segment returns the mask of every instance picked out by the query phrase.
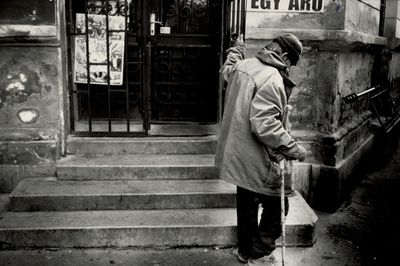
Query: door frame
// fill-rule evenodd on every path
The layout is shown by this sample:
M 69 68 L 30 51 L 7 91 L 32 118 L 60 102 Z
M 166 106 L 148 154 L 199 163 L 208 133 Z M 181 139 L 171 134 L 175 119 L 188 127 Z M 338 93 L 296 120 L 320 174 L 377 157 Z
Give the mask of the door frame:
M 73 35 L 71 31 L 71 18 L 72 8 L 71 4 L 72 0 L 61 0 L 60 2 L 66 9 L 60 8 L 61 12 L 64 13 L 65 29 L 65 39 L 67 44 L 65 54 L 67 54 L 66 65 L 67 65 L 65 73 L 68 73 L 66 81 L 66 88 L 68 88 L 67 98 L 69 96 L 69 111 L 66 116 L 66 125 L 70 134 L 82 136 L 104 137 L 105 136 L 113 137 L 128 136 L 145 136 L 152 135 L 150 127 L 151 121 L 151 98 L 149 94 L 151 90 L 151 78 L 147 78 L 145 84 L 143 84 L 143 95 L 146 100 L 144 107 L 143 130 L 139 131 L 133 131 L 123 132 L 117 131 L 113 132 L 97 131 L 78 131 L 74 130 L 74 118 L 76 118 L 73 101 L 73 94 L 72 89 L 73 85 L 72 72 L 73 71 L 72 52 L 71 46 L 73 39 Z M 221 6 L 221 20 L 219 24 L 221 25 L 220 34 L 219 60 L 220 66 L 223 62 L 224 58 L 224 51 L 227 46 L 226 37 L 227 29 L 230 22 L 228 16 L 226 16 L 226 11 L 229 5 L 230 6 L 228 2 L 233 2 L 238 0 L 224 0 Z M 217 111 L 216 115 L 217 119 L 215 123 L 211 123 L 202 127 L 207 129 L 200 132 L 210 132 L 209 128 L 213 128 L 212 125 L 218 125 L 222 114 L 222 92 L 221 88 L 218 88 Z M 143 74 L 149 77 L 151 76 L 151 53 L 147 51 L 147 57 L 143 58 L 145 67 L 143 70 Z M 142 25 L 145 38 L 150 30 L 150 24 L 148 20 L 144 18 Z M 150 12 L 149 8 L 143 7 L 144 17 L 149 16 L 145 12 L 149 13 Z M 148 50 L 146 39 L 143 45 Z M 194 123 L 186 123 L 192 127 Z M 148 1 L 144 0 L 146 6 Z M 124 42 L 127 46 L 127 41 Z M 182 123 L 175 123 L 178 125 Z

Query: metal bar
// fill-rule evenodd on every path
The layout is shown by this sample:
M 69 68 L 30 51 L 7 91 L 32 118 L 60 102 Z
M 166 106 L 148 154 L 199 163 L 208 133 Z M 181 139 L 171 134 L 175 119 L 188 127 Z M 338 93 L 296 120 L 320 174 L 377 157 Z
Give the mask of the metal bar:
M 97 66 L 95 65 L 100 66 L 106 66 L 109 64 L 105 63 L 93 63 L 89 62 L 89 65 L 92 65 Z
M 121 33 L 125 33 L 125 30 L 109 30 L 110 33 L 116 33 L 120 32 Z M 122 0 L 125 1 L 127 0 Z
M 383 110 L 383 115 L 385 119 L 386 124 L 390 119 L 389 115 L 388 117 L 388 112 L 385 111 L 386 104 L 384 103 L 382 98 L 377 98 L 377 100 L 379 104 L 381 110 Z
M 231 0 L 231 6 L 230 4 L 231 10 L 231 19 L 230 23 L 231 23 L 230 27 L 231 29 L 231 33 L 233 33 L 235 29 L 235 1 L 233 0 Z
M 124 30 L 109 30 L 110 33 L 116 33 L 120 32 L 124 33 L 126 31 Z M 83 36 L 86 34 L 82 33 L 70 33 L 70 35 L 74 35 L 81 36 L 79 35 Z
M 155 82 L 155 85 L 178 85 L 176 86 L 183 85 L 187 85 L 191 86 L 196 85 L 200 85 L 203 83 L 199 82 L 182 81 L 175 82 L 177 81 L 163 81 L 161 82 Z
M 202 45 L 204 44 L 162 44 L 160 45 L 154 45 L 157 47 L 167 48 L 171 47 L 176 48 L 212 48 L 212 45 L 206 44 Z
M 129 132 L 109 132 L 107 133 L 107 137 L 142 137 L 146 136 L 146 133 L 142 131 L 137 131 L 139 132 L 133 131 Z M 91 132 L 79 131 L 75 131 L 73 135 L 75 136 L 90 137 L 104 137 L 104 132 Z
M 377 87 L 373 87 L 362 92 L 357 94 L 355 93 L 349 94 L 351 95 L 346 96 L 343 98 L 346 103 L 350 103 L 355 101 L 359 98 L 368 94 L 380 88 L 380 86 L 375 86 Z M 381 94 L 382 92 L 379 93 L 374 95 L 372 98 L 377 96 Z
M 125 29 L 124 27 L 125 33 L 124 32 L 125 36 L 125 54 L 124 58 L 125 76 L 126 99 L 126 114 L 127 132 L 130 132 L 130 121 L 129 114 L 130 116 L 129 96 L 129 79 L 128 72 L 129 74 L 128 68 L 129 64 L 128 63 L 128 30 L 129 32 L 128 25 L 128 15 L 132 15 L 128 12 L 130 11 L 128 4 L 128 0 L 124 0 L 125 4 Z
M 385 132 L 388 133 L 393 129 L 396 124 L 398 124 L 400 120 L 400 116 L 396 116 L 398 117 L 395 117 L 387 127 L 386 126 Z
M 242 0 L 237 0 L 237 5 L 236 3 L 237 8 L 236 13 L 236 22 L 237 20 L 236 27 L 236 32 L 238 35 L 239 37 L 240 31 L 240 9 L 241 5 L 240 1 Z
M 389 89 L 386 89 L 372 96 L 371 99 L 377 98 L 378 97 L 384 93 L 389 91 Z
M 381 0 L 380 5 L 380 11 L 379 28 L 379 36 L 384 36 L 384 30 L 385 18 L 386 4 L 386 0 Z
M 376 106 L 374 102 L 371 103 L 371 104 L 375 113 L 376 116 L 382 128 L 385 128 L 385 126 L 383 122 L 380 117 L 379 113 Z
M 107 66 L 107 94 L 108 122 L 108 131 L 110 132 L 112 131 L 111 122 L 111 101 L 110 96 L 111 98 L 110 89 L 110 82 L 111 78 L 110 71 L 110 42 L 109 37 L 110 39 L 109 24 L 109 14 L 108 10 L 109 0 L 105 0 L 106 4 L 106 40 Z
M 146 1 L 142 1 L 142 5 L 143 31 L 145 42 L 145 50 L 144 54 L 146 55 L 145 62 L 145 66 L 142 71 L 143 71 L 142 79 L 143 83 L 142 92 L 143 90 L 143 127 L 146 133 L 147 134 L 150 129 L 151 103 L 150 101 L 151 89 L 151 62 L 152 58 L 151 54 L 152 50 L 151 37 L 149 37 L 150 26 L 149 23 L 150 13 L 149 15 L 150 10 L 150 6 L 145 5 L 149 3 Z
M 377 88 L 378 87 L 375 87 L 368 89 L 362 92 L 357 94 L 357 97 L 360 97 L 369 93 L 376 90 Z
M 87 78 L 88 98 L 88 114 L 89 132 L 93 131 L 92 130 L 92 126 L 91 109 L 91 96 L 90 77 L 90 65 L 89 46 L 89 35 L 88 31 L 89 27 L 88 16 L 88 0 L 85 0 L 85 27 L 86 47 L 86 64 L 87 70 L 86 68 L 87 74 Z
M 242 0 L 241 17 L 241 34 L 243 34 L 243 39 L 245 42 L 246 25 L 246 1 L 244 0 Z
M 72 55 L 72 42 L 75 37 L 74 37 L 70 34 L 72 30 L 70 29 L 72 28 L 71 24 L 73 20 L 72 15 L 72 0 L 68 0 L 68 14 L 66 26 L 67 38 L 67 59 L 69 78 L 68 87 L 70 92 L 69 95 L 69 99 L 70 103 L 73 103 L 73 96 L 75 92 L 74 87 L 74 83 L 72 82 L 73 78 Z M 71 131 L 75 131 L 75 127 L 74 120 L 75 120 L 73 108 L 73 104 L 69 104 L 70 115 L 70 127 Z

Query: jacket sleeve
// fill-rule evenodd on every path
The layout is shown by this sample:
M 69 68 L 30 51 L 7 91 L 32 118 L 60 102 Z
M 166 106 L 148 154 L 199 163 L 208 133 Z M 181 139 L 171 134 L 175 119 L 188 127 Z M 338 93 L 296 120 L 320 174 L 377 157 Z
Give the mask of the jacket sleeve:
M 239 61 L 243 60 L 244 58 L 246 48 L 244 46 L 238 45 L 240 46 L 235 46 L 228 49 L 227 52 L 227 58 L 220 70 L 220 78 L 225 82 L 227 82 L 230 74 L 232 71 L 234 65 Z
M 273 82 L 268 82 L 256 91 L 251 103 L 250 112 L 250 121 L 252 133 L 264 144 L 267 149 L 272 150 L 273 156 L 277 154 L 283 154 L 284 157 L 297 159 L 302 156 L 299 146 L 285 129 L 281 121 L 284 106 L 286 105 L 286 95 L 283 88 L 281 88 Z

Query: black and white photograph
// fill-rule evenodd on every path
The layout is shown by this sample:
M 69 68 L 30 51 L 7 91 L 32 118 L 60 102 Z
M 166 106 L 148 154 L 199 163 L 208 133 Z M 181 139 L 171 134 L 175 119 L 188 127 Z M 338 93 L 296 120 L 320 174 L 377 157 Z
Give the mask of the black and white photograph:
M 0 265 L 21 266 L 385 266 L 398 265 L 397 249 L 400 238 L 400 211 L 396 197 L 400 188 L 400 0 L 11 0 L 0 0 Z

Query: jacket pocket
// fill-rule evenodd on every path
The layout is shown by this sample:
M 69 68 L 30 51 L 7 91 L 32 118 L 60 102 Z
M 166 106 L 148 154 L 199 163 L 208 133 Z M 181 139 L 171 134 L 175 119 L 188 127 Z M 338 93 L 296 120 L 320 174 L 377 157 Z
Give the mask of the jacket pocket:
M 281 181 L 280 168 L 279 164 L 271 161 L 270 164 L 267 178 L 265 182 L 266 185 L 271 188 L 280 188 L 281 184 Z

